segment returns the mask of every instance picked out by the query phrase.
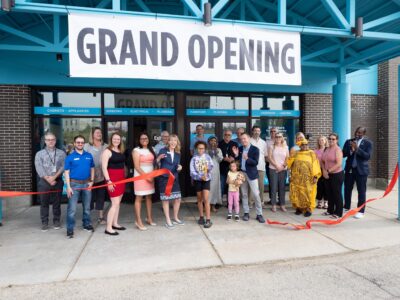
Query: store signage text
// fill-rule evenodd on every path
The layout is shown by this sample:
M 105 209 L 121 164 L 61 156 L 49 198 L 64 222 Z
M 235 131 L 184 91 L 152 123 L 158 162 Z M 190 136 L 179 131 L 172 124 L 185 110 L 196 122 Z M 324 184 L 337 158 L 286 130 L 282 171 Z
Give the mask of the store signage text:
M 136 78 L 175 80 L 212 81 L 269 84 L 280 84 L 297 85 L 301 84 L 300 47 L 300 37 L 298 33 L 271 31 L 250 26 L 215 23 L 210 27 L 206 27 L 200 22 L 142 17 L 115 16 L 70 14 L 69 19 L 70 71 L 72 77 Z

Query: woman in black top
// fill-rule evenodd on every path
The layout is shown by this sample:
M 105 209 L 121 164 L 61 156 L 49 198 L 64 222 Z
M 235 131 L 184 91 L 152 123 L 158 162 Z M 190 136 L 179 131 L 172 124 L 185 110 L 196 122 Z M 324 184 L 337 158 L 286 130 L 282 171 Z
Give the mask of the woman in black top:
M 119 133 L 115 132 L 111 136 L 108 148 L 104 150 L 102 157 L 102 167 L 104 176 L 107 183 L 116 182 L 125 179 L 125 162 L 124 147 L 122 141 L 122 137 Z M 118 235 L 117 230 L 125 230 L 126 228 L 119 225 L 118 220 L 120 205 L 125 189 L 125 184 L 120 184 L 116 185 L 108 185 L 108 192 L 110 196 L 111 204 L 107 217 L 107 227 L 104 233 L 111 235 Z

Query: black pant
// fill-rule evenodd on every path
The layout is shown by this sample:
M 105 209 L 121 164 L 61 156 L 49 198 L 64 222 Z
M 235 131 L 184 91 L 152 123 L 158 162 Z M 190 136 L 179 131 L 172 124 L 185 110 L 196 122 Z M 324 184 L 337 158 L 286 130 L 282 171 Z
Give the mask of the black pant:
M 106 194 L 106 189 L 108 188 L 101 188 L 97 189 L 93 189 L 92 191 L 92 195 L 90 207 L 91 210 L 95 209 L 98 210 L 102 210 L 104 209 L 104 205 Z M 93 187 L 101 185 L 105 183 L 106 182 L 102 181 L 100 182 L 94 183 Z
M 345 185 L 344 189 L 345 199 L 345 203 L 344 207 L 347 209 L 351 209 L 351 202 L 352 192 L 354 184 L 355 181 L 356 183 L 358 194 L 358 202 L 357 207 L 359 207 L 365 203 L 366 199 L 366 193 L 367 175 L 360 175 L 357 170 L 357 168 L 352 168 L 351 171 L 346 171 L 345 178 Z M 365 205 L 359 212 L 364 213 L 365 209 Z
M 40 212 L 42 224 L 48 224 L 49 216 L 49 207 L 52 199 L 53 211 L 53 222 L 59 222 L 61 214 L 61 208 L 60 204 L 61 204 L 62 191 L 64 183 L 62 179 L 57 179 L 56 185 L 52 186 L 44 179 L 40 179 L 38 185 L 38 192 L 44 192 L 56 190 L 60 190 L 60 192 L 53 193 L 41 194 L 39 197 L 41 204 Z
M 342 186 L 344 179 L 344 173 L 342 172 L 337 172 L 339 173 L 329 174 L 329 179 L 326 180 L 326 193 L 328 196 L 328 208 L 327 212 L 331 214 L 334 214 L 340 217 L 343 215 L 343 203 L 342 190 Z
M 269 201 L 273 200 L 272 199 L 272 195 L 271 180 L 269 169 L 269 162 L 266 162 L 266 174 L 268 181 L 269 188 L 268 189 L 269 197 Z
M 317 192 L 316 199 L 319 200 L 327 200 L 328 198 L 326 191 L 326 180 L 325 178 L 321 176 L 318 180 L 317 185 Z

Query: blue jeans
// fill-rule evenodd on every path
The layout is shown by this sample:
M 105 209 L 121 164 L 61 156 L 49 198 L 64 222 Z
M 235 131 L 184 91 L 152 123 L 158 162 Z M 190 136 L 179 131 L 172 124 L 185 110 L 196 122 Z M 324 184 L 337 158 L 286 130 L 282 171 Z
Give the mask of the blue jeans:
M 67 213 L 67 231 L 73 231 L 75 224 L 75 217 L 78 200 L 81 199 L 83 208 L 83 218 L 82 216 L 83 227 L 91 225 L 90 212 L 91 194 L 91 190 L 74 190 L 80 188 L 84 188 L 88 187 L 88 184 L 82 184 L 71 182 L 70 185 L 73 190 L 73 194 L 68 202 Z

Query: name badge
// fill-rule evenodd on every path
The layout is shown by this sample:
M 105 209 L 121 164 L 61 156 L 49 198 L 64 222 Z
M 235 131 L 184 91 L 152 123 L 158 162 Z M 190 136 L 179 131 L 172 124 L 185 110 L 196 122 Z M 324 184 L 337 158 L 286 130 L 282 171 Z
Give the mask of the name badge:
M 52 173 L 56 173 L 57 169 L 56 171 L 56 166 L 53 166 L 52 169 Z

